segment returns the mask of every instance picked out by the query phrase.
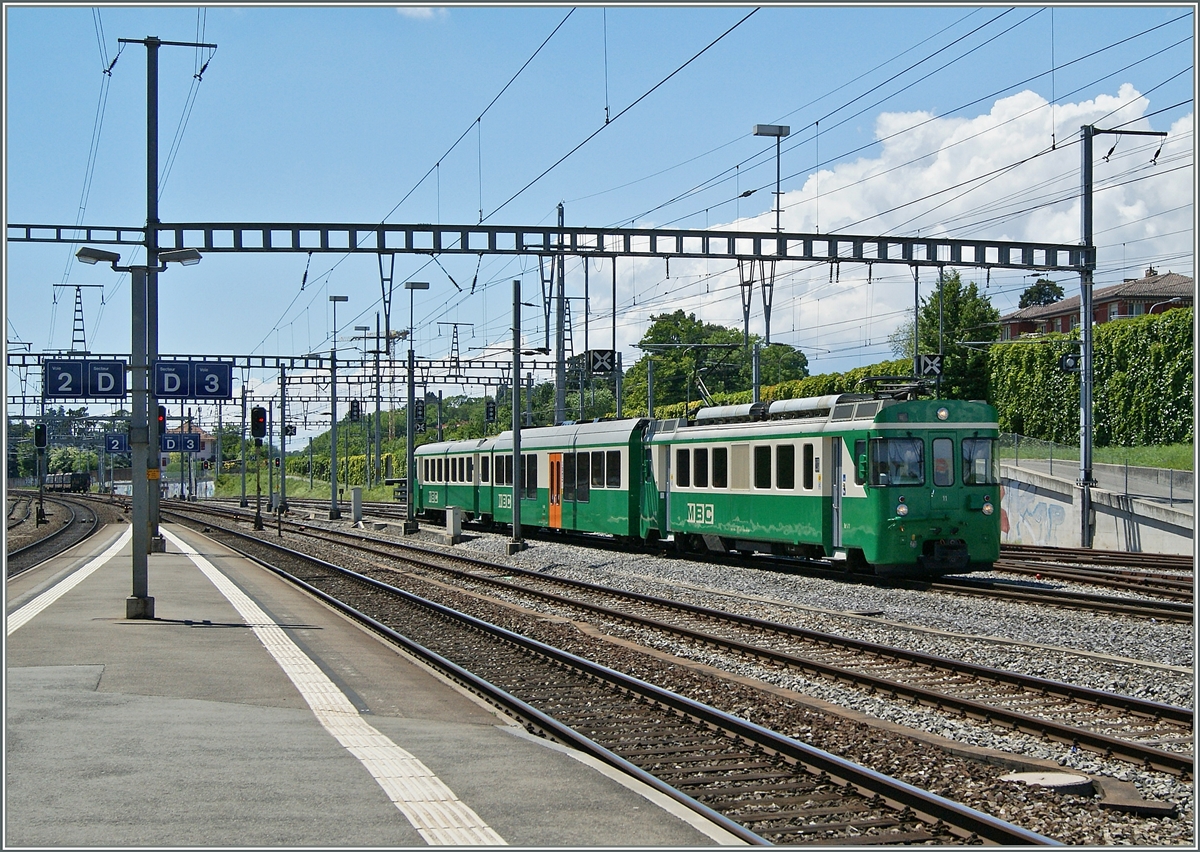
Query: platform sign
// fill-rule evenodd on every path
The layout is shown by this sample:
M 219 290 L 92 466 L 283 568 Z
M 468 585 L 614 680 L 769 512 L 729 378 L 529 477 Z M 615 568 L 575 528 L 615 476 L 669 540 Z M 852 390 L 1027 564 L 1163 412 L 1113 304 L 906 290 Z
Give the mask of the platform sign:
M 112 360 L 97 361 L 79 360 L 46 360 L 43 365 L 43 381 L 44 395 L 48 398 L 87 399 L 120 399 L 127 395 L 125 374 L 128 362 Z
M 168 433 L 160 436 L 160 450 L 164 453 L 194 453 L 200 451 L 200 433 Z
M 104 437 L 104 442 L 105 452 L 112 454 L 125 454 L 129 452 L 128 435 L 125 433 L 106 433 Z
M 154 371 L 154 395 L 160 399 L 232 399 L 233 363 L 225 362 L 156 361 Z

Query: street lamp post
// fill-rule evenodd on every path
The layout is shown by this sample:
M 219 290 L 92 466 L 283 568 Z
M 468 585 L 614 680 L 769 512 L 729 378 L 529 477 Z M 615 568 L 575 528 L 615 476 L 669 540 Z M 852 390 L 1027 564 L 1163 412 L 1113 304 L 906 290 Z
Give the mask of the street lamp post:
M 154 598 L 148 595 L 148 570 L 147 558 L 151 545 L 149 485 L 150 470 L 158 473 L 157 464 L 151 469 L 149 461 L 151 449 L 148 383 L 148 330 L 147 277 L 151 268 L 144 265 L 119 266 L 120 254 L 84 246 L 76 252 L 77 259 L 86 264 L 109 263 L 114 271 L 131 273 L 131 337 L 132 407 L 130 434 L 132 473 L 131 487 L 133 540 L 132 565 L 132 595 L 126 599 L 126 619 L 154 619 Z M 201 254 L 193 248 L 157 253 L 159 265 L 153 268 L 155 272 L 165 271 L 168 263 L 176 262 L 186 266 L 199 263 Z
M 754 125 L 753 135 L 761 137 L 774 137 L 776 141 L 776 155 L 777 169 L 775 199 L 776 203 L 776 221 L 775 232 L 781 232 L 780 213 L 781 215 L 780 172 L 781 138 L 790 135 L 790 127 L 779 125 Z
M 365 481 L 364 485 L 368 489 L 372 486 L 373 472 L 371 447 L 364 428 L 362 429 L 364 448 L 364 455 L 366 463 L 364 466 L 365 476 Z M 368 350 L 365 349 L 365 342 L 368 338 L 367 334 L 370 330 L 369 326 L 355 326 L 355 331 L 360 333 L 356 337 L 362 339 L 364 343 L 363 355 L 368 354 Z
M 337 365 L 336 346 L 337 327 L 336 320 L 336 305 L 340 302 L 347 302 L 349 297 L 340 295 L 331 295 L 327 297 L 333 306 L 333 330 L 331 342 L 331 419 L 330 472 L 331 500 L 329 516 L 329 520 L 338 520 L 341 516 L 338 504 L 337 485 L 337 403 L 336 370 Z
M 1184 300 L 1180 297 L 1173 297 L 1173 298 L 1153 304 L 1147 312 L 1147 314 L 1153 314 L 1154 309 L 1164 305 L 1175 304 L 1179 303 Z
M 419 528 L 415 518 L 414 508 L 415 486 L 414 447 L 415 424 L 414 417 L 415 391 L 415 366 L 413 344 L 413 307 L 414 303 L 413 290 L 429 290 L 429 282 L 408 281 L 403 285 L 410 293 L 410 318 L 408 336 L 407 378 L 408 382 L 406 428 L 406 480 L 407 486 L 406 509 L 406 519 L 403 526 L 403 533 L 407 535 L 417 532 Z

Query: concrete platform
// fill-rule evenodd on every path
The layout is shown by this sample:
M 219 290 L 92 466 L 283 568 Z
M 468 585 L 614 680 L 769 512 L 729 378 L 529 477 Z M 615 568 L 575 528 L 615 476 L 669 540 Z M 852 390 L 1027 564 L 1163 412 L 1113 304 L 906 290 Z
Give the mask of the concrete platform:
M 151 846 L 344 847 L 467 845 L 541 847 L 735 845 L 737 840 L 642 786 L 569 751 L 532 737 L 467 694 L 253 563 L 190 530 L 167 525 L 168 553 L 150 555 L 149 580 L 156 618 L 126 621 L 124 605 L 132 584 L 128 525 L 109 526 L 73 551 L 7 583 L 5 674 L 5 843 L 7 847 Z

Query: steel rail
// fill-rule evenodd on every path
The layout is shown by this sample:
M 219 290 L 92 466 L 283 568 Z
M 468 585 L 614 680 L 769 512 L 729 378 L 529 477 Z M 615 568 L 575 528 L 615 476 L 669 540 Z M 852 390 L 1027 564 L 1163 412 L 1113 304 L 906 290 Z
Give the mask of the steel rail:
M 1061 843 L 877 772 L 696 701 L 429 600 L 313 556 L 240 531 L 222 530 L 239 538 L 304 561 L 429 610 L 542 657 L 551 660 L 670 709 L 697 722 L 724 730 L 743 740 L 801 764 L 869 797 L 877 796 L 898 809 L 908 809 L 930 822 L 940 822 L 988 842 L 1009 845 L 1062 845 Z M 470 673 L 308 584 L 248 553 L 248 557 L 293 582 L 312 590 L 328 603 L 357 618 L 361 618 L 428 661 L 451 666 L 450 671 Z M 656 787 L 721 825 L 738 827 L 736 833 L 748 842 L 766 843 L 758 836 L 679 791 L 639 770 Z M 632 764 L 575 732 L 567 742 L 587 742 L 590 752 L 620 769 Z M 487 691 L 490 698 L 504 699 L 507 706 L 527 705 L 493 686 Z M 552 719 L 532 709 L 538 724 Z M 470 676 L 471 683 L 483 684 L 478 678 Z
M 610 618 L 667 632 L 704 645 L 721 647 L 734 652 L 844 682 L 848 682 L 939 709 L 952 709 L 980 720 L 1076 746 L 1141 765 L 1185 776 L 1192 775 L 1194 762 L 1192 755 L 1181 755 L 983 703 L 814 660 L 755 646 L 597 605 L 442 566 L 438 569 L 460 573 L 472 579 L 520 593 L 537 595 L 556 603 L 591 610 Z M 536 572 L 390 542 L 380 542 L 365 536 L 291 524 L 310 537 L 329 539 L 334 532 L 340 544 L 378 555 L 393 555 L 398 548 L 451 560 L 495 572 L 521 575 L 610 596 L 614 595 L 658 607 L 680 611 L 802 641 L 898 660 L 911 660 L 930 670 L 961 673 L 1078 703 L 1106 706 L 1149 719 L 1161 718 L 1182 725 L 1194 726 L 1193 710 L 1002 670 L 971 665 L 947 658 L 884 646 L 638 593 L 615 590 L 584 581 L 546 577 Z M 385 544 L 393 553 L 380 549 Z

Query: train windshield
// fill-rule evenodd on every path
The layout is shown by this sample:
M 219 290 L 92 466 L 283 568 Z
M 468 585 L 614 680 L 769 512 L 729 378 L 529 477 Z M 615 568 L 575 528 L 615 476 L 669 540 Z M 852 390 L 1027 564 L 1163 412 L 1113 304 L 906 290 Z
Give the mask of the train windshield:
M 924 441 L 919 438 L 883 438 L 870 441 L 870 484 L 878 486 L 906 486 L 921 485 L 925 482 L 924 463 Z
M 995 452 L 995 440 L 990 438 L 965 438 L 961 441 L 963 466 L 962 475 L 963 483 L 969 485 L 994 485 L 1000 482 L 998 462 Z

